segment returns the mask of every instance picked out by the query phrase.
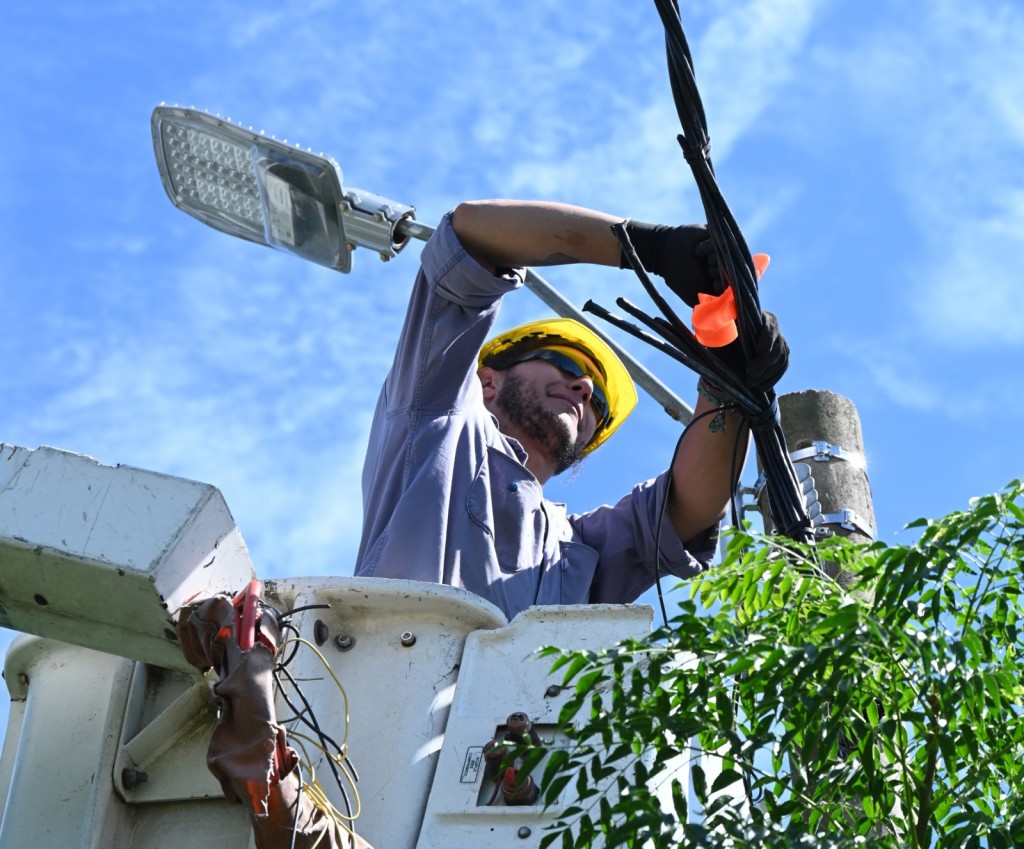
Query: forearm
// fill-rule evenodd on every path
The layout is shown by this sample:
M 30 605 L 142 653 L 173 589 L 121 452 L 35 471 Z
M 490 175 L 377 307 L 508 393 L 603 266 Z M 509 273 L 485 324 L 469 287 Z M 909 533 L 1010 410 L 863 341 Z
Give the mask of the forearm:
M 716 405 L 701 395 L 695 407 L 694 422 L 681 445 L 672 467 L 673 484 L 669 507 L 669 514 L 679 538 L 685 543 L 726 515 L 732 493 L 732 486 L 745 463 L 749 441 L 749 430 L 740 415 L 734 410 L 725 411 L 722 426 L 713 430 L 710 426 L 717 416 Z
M 503 200 L 462 202 L 453 213 L 452 223 L 460 242 L 480 264 L 489 270 L 505 267 L 540 266 L 576 263 L 587 263 L 618 267 L 619 261 L 619 244 L 609 228 L 623 218 L 571 205 L 549 202 Z

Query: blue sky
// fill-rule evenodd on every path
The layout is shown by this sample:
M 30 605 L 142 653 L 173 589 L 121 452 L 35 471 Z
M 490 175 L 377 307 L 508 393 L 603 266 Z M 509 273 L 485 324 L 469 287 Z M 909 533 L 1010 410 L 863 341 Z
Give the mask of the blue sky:
M 215 484 L 224 494 L 262 576 L 351 574 L 360 525 L 359 469 L 377 390 L 387 368 L 415 269 L 418 242 L 389 264 L 360 251 L 348 277 L 218 233 L 173 208 L 160 184 L 150 136 L 149 114 L 161 102 L 206 109 L 336 157 L 349 184 L 413 205 L 428 224 L 465 198 L 505 197 L 554 199 L 665 224 L 701 220 L 699 197 L 674 139 L 679 129 L 668 87 L 661 25 L 653 3 L 596 0 L 582 4 L 463 2 L 396 4 L 373 2 L 37 2 L 7 0 L 0 38 L 4 131 L 0 136 L 0 285 L 2 292 L 0 442 L 34 448 L 43 444 Z M 852 399 L 861 415 L 879 535 L 895 542 L 905 522 L 954 510 L 1022 474 L 1024 302 L 1018 284 L 1024 226 L 1024 8 L 1014 2 L 765 0 L 682 3 L 721 187 L 751 247 L 773 257 L 761 288 L 763 306 L 777 313 L 793 354 L 779 392 L 826 388 Z M 679 427 L 646 398 L 631 419 L 576 477 L 549 486 L 549 495 L 580 511 L 609 501 L 665 467 Z M 569 267 L 544 272 L 574 302 L 645 298 L 627 271 Z M 626 339 L 633 353 L 679 394 L 692 401 L 695 378 L 651 349 Z M 507 300 L 500 321 L 503 327 L 548 314 L 541 302 L 525 291 Z

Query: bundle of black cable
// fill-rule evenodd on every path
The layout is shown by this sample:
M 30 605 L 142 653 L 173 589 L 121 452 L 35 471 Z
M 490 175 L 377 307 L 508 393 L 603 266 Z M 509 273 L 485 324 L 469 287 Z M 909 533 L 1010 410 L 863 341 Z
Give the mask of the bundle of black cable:
M 611 228 L 620 245 L 622 267 L 631 267 L 662 315 L 649 315 L 624 298 L 617 298 L 616 303 L 656 335 L 649 333 L 589 300 L 583 308 L 686 365 L 717 391 L 718 397 L 739 411 L 749 425 L 765 471 L 770 504 L 779 530 L 794 539 L 810 539 L 810 524 L 782 432 L 773 387 L 788 367 L 789 349 L 773 313 L 761 310 L 753 282 L 737 289 L 739 339 L 719 349 L 702 345 L 651 280 L 647 267 L 648 262 L 678 296 L 688 303 L 696 302 L 700 293 L 717 294 L 739 277 L 737 263 L 707 248 L 707 229 L 701 225 L 665 227 L 626 221 Z M 743 264 L 744 275 L 753 281 L 753 262 L 743 245 L 747 259 Z M 646 256 L 639 256 L 631 236 L 638 235 Z

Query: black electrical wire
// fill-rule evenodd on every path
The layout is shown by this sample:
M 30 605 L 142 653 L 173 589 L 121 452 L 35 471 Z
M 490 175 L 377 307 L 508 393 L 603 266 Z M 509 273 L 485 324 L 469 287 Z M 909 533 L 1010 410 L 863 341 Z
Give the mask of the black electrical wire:
M 621 298 L 616 303 L 660 338 L 656 338 L 589 301 L 584 308 L 678 360 L 733 399 L 748 424 L 762 467 L 774 529 L 792 539 L 809 542 L 814 539 L 801 488 L 791 461 L 779 417 L 777 401 L 774 390 L 754 391 L 713 353 L 703 346 L 682 322 L 654 286 L 635 253 L 623 226 L 612 228 L 636 274 L 665 318 L 648 316 Z M 765 325 L 757 289 L 756 269 L 748 246 L 718 186 L 710 157 L 711 141 L 676 0 L 654 0 L 666 31 L 666 52 L 670 84 L 682 130 L 677 138 L 698 188 L 706 216 L 707 225 L 718 259 L 724 286 L 732 286 L 736 304 L 738 339 L 746 360 L 754 354 L 757 339 Z
M 663 527 L 667 512 L 667 507 L 674 484 L 672 474 L 672 469 L 681 446 L 685 438 L 697 423 L 710 416 L 733 409 L 736 405 L 731 402 L 727 402 L 693 417 L 680 434 L 672 454 L 672 459 L 669 465 L 666 494 L 659 512 L 655 533 L 655 559 L 654 568 L 655 585 L 663 624 L 668 628 L 669 621 L 663 591 L 660 583 L 663 576 L 661 566 L 662 561 L 661 540 Z M 734 443 L 732 458 L 732 468 L 736 470 L 739 447 L 740 429 L 738 429 Z M 735 473 L 735 477 L 730 486 L 732 492 L 738 483 L 739 469 Z M 738 525 L 734 509 L 734 523 Z
M 277 667 L 283 669 L 291 663 L 296 655 L 301 644 L 298 640 L 296 640 L 288 656 L 278 662 Z M 300 631 L 293 625 L 288 617 L 281 617 L 279 622 L 282 633 L 289 631 L 295 634 L 296 637 L 301 637 Z
M 290 609 L 281 616 L 282 619 L 288 619 L 292 617 L 297 613 L 315 609 L 330 609 L 330 604 L 326 603 L 314 603 Z
M 743 350 L 749 357 L 763 324 L 753 260 L 742 234 L 717 185 L 710 159 L 710 139 L 676 0 L 654 0 L 666 30 L 666 47 L 672 90 L 682 129 L 679 141 L 695 178 L 707 216 L 708 226 L 727 281 L 732 283 L 736 301 L 739 336 Z M 756 399 L 757 404 L 747 410 L 756 448 L 764 469 L 772 516 L 779 531 L 794 539 L 811 540 L 811 528 L 801 490 L 791 463 L 779 420 L 774 392 L 769 391 Z
M 316 718 L 311 705 L 294 678 L 286 668 L 278 667 L 275 671 L 275 679 L 282 697 L 294 714 L 294 718 L 308 727 L 314 733 L 322 748 L 326 751 L 328 747 L 340 754 L 351 767 L 351 763 L 347 755 L 334 739 L 321 728 L 319 722 Z M 348 816 L 352 817 L 352 805 L 334 759 L 328 756 L 326 759 L 342 797 Z M 292 702 L 277 676 L 277 672 L 283 673 L 302 702 L 304 707 L 302 711 Z

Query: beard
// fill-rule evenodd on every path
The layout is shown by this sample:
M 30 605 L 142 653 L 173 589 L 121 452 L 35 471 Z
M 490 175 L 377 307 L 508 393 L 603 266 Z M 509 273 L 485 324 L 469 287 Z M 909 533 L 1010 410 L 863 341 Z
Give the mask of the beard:
M 569 426 L 554 412 L 545 408 L 528 390 L 526 382 L 512 370 L 505 372 L 505 378 L 494 402 L 508 422 L 518 428 L 522 433 L 538 443 L 555 464 L 555 475 L 559 474 L 581 462 L 585 444 L 574 440 Z

